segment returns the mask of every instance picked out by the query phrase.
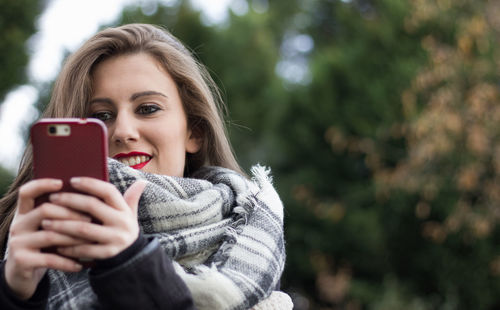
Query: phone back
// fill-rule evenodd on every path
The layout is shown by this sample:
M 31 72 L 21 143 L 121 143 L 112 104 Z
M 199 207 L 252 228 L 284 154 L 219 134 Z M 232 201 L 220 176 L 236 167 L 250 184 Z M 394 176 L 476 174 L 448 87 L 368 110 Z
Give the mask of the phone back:
M 34 179 L 45 178 L 54 178 L 63 180 L 64 183 L 62 191 L 73 191 L 69 183 L 70 179 L 75 176 L 86 176 L 108 181 L 107 157 L 108 153 L 107 148 L 107 130 L 105 125 L 100 121 L 96 119 L 62 119 L 42 119 L 35 123 L 31 128 L 31 141 L 33 148 Z

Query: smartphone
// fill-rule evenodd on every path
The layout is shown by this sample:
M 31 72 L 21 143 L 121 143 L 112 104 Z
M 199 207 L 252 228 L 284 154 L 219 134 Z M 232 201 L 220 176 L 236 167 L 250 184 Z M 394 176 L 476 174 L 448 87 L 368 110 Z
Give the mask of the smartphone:
M 108 181 L 108 177 L 107 158 L 108 154 L 107 129 L 104 123 L 100 120 L 91 118 L 87 119 L 69 118 L 45 118 L 38 121 L 31 127 L 30 134 L 33 151 L 33 170 L 35 179 L 44 178 L 50 178 L 61 179 L 64 183 L 61 191 L 68 192 L 75 192 L 69 182 L 72 177 L 77 176 L 84 176 L 96 178 L 101 180 Z
M 30 134 L 33 151 L 33 171 L 35 179 L 46 178 L 55 178 L 63 181 L 61 192 L 79 192 L 70 185 L 70 179 L 75 176 L 83 176 L 96 178 L 101 180 L 108 181 L 108 175 L 107 158 L 108 154 L 107 129 L 104 123 L 97 119 L 61 118 L 46 118 L 38 121 L 31 127 Z M 35 201 L 35 207 L 48 201 L 49 193 L 38 197 Z M 92 260 L 78 260 L 87 268 L 92 266 Z M 46 248 L 45 252 L 55 252 L 54 248 Z

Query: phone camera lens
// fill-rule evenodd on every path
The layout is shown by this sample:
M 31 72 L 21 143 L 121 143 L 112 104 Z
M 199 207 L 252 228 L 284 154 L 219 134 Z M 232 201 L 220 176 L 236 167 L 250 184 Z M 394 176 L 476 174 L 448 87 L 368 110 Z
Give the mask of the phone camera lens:
M 56 133 L 56 129 L 55 126 L 49 126 L 49 133 L 51 134 L 55 134 Z

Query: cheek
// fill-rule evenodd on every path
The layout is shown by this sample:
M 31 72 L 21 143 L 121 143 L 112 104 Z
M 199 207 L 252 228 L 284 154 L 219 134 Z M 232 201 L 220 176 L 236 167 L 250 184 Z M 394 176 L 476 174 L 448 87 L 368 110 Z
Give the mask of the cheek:
M 182 119 L 182 115 L 176 117 L 172 117 L 168 120 L 163 121 L 162 123 L 157 126 L 152 127 L 151 135 L 157 136 L 166 140 L 168 139 L 171 143 L 183 143 L 186 141 L 187 131 L 187 125 L 186 121 Z
M 155 146 L 160 153 L 169 154 L 168 156 L 172 156 L 175 154 L 184 154 L 185 152 L 186 130 L 180 127 L 176 126 L 169 126 L 161 129 L 157 127 L 149 133 L 149 142 Z

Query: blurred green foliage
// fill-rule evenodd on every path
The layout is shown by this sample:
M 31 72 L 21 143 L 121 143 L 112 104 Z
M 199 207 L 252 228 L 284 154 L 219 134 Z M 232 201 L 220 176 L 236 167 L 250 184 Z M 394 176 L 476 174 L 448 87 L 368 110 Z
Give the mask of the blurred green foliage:
M 221 89 L 228 106 L 229 131 L 238 159 L 245 169 L 258 162 L 272 167 L 275 183 L 284 203 L 288 260 L 281 288 L 293 297 L 296 309 L 496 309 L 500 307 L 500 232 L 498 227 L 500 196 L 500 134 L 500 103 L 498 89 L 498 41 L 500 8 L 497 1 L 475 0 L 234 0 L 227 20 L 221 24 L 210 25 L 186 0 L 164 2 L 146 1 L 127 7 L 115 24 L 145 22 L 163 25 L 183 41 L 209 69 Z
M 36 17 L 43 9 L 46 1 L 24 0 L 0 0 L 0 68 L 2 68 L 0 75 L 0 114 L 1 112 L 1 105 L 4 100 L 7 93 L 16 86 L 20 85 L 27 82 L 26 68 L 29 58 L 29 52 L 27 44 L 27 40 L 34 34 L 35 30 Z M 0 198 L 7 190 L 7 188 L 13 178 L 11 174 L 0 166 Z
M 0 197 L 4 195 L 6 193 L 9 186 L 13 180 L 13 175 L 8 171 L 0 166 Z
M 42 10 L 44 6 L 45 1 L 26 0 L 0 0 L 0 36 L 2 39 L 0 41 L 0 67 L 2 71 L 0 82 L 0 103 L 4 101 L 6 93 L 13 87 L 26 82 L 26 71 L 25 67 L 29 59 L 29 53 L 27 41 L 35 31 L 35 19 Z

